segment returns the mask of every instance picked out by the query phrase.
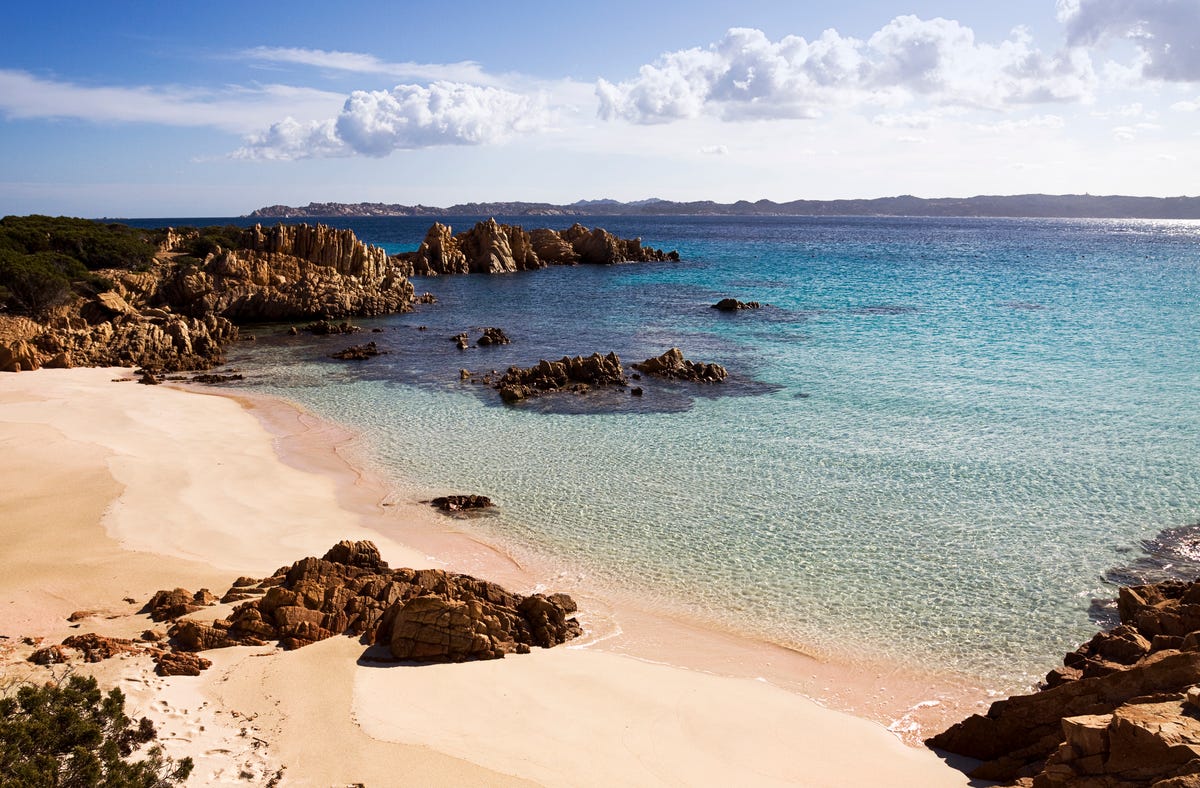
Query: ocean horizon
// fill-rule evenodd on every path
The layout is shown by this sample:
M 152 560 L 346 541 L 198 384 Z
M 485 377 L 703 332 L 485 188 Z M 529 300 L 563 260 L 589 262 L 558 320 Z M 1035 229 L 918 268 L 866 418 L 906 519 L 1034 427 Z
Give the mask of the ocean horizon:
M 966 674 L 1004 692 L 1026 687 L 1103 623 L 1115 576 L 1132 576 L 1156 535 L 1200 523 L 1200 366 L 1197 362 L 1200 221 L 608 216 L 497 220 L 560 229 L 577 221 L 680 253 L 681 262 L 561 267 L 508 275 L 416 277 L 413 285 L 439 299 L 410 313 L 356 320 L 388 354 L 357 365 L 328 358 L 357 338 L 288 336 L 284 325 L 246 328 L 258 339 L 229 348 L 229 363 L 247 377 L 232 387 L 286 398 L 360 433 L 359 460 L 405 498 L 460 491 L 492 496 L 500 510 L 468 523 L 481 537 L 602 588 L 636 593 L 701 622 L 834 657 L 859 654 Z M 616 352 L 627 366 L 672 348 L 730 370 L 728 382 L 704 385 L 644 380 L 640 399 L 620 389 L 506 406 L 490 388 L 461 380 L 459 369 L 482 372 L 571 355 Z M 429 218 L 322 219 L 392 253 L 415 249 L 431 223 Z M 459 351 L 450 337 L 501 327 L 513 344 Z M 132 219 L 133 226 L 258 222 L 239 219 Z M 725 315 L 710 306 L 726 296 L 765 306 Z M 438 219 L 463 231 L 482 216 Z

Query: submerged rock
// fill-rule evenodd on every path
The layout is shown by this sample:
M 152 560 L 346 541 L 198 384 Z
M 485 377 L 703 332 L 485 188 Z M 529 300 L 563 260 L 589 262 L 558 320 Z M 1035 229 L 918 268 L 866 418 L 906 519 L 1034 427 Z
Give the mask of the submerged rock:
M 1188 706 L 1188 694 L 1200 681 L 1200 582 L 1171 582 L 1121 588 L 1118 606 L 1122 624 L 1109 632 L 1102 632 L 1064 658 L 1064 666 L 1051 671 L 1041 691 L 994 702 L 985 715 L 974 715 L 926 741 L 930 747 L 984 761 L 970 775 L 979 779 L 1005 781 L 1031 777 L 1034 787 L 1069 786 L 1200 785 L 1200 727 L 1195 710 Z
M 429 502 L 432 506 L 446 512 L 454 512 L 490 508 L 495 505 L 488 496 L 472 494 L 470 495 L 455 495 L 436 497 Z

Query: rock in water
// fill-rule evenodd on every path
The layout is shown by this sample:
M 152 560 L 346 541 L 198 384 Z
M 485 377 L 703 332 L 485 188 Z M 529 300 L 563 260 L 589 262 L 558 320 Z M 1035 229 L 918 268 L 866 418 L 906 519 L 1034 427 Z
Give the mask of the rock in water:
M 725 368 L 716 364 L 693 362 L 686 359 L 679 348 L 671 348 L 660 356 L 648 359 L 642 362 L 632 364 L 633 368 L 647 374 L 670 379 L 697 382 L 723 382 L 727 376 Z
M 761 308 L 761 304 L 757 301 L 743 302 L 733 298 L 724 298 L 717 303 L 712 305 L 712 308 L 722 311 L 731 312 L 742 310 L 757 309 Z
M 611 351 L 606 357 L 596 353 L 588 357 L 564 357 L 558 361 L 541 360 L 537 365 L 528 368 L 512 367 L 494 385 L 504 402 L 513 403 L 548 392 L 567 391 L 584 394 L 590 386 L 625 385 L 627 381 L 619 357 Z
M 473 225 L 470 230 L 454 235 L 448 226 L 436 222 L 427 233 L 425 239 L 416 251 L 397 255 L 393 258 L 407 275 L 425 275 L 483 273 L 509 273 L 541 268 L 551 265 L 583 263 L 606 264 L 624 262 L 679 261 L 678 253 L 643 247 L 639 239 L 621 239 L 600 228 L 589 229 L 577 223 L 563 232 L 538 228 L 529 233 L 519 226 L 499 224 L 493 218 Z
M 332 354 L 331 358 L 342 360 L 365 360 L 386 353 L 386 351 L 380 351 L 376 343 L 372 341 L 365 344 L 353 346 Z
M 454 512 L 490 508 L 495 506 L 489 497 L 481 495 L 452 495 L 433 498 L 430 502 L 432 506 L 446 512 Z

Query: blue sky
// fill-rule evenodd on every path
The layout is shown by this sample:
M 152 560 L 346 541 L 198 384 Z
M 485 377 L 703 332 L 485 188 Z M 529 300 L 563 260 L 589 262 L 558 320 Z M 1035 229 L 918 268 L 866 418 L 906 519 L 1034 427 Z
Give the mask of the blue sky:
M 242 214 L 265 204 L 319 201 L 376 201 L 440 205 L 473 200 L 692 199 L 739 200 L 1043 192 L 1172 195 L 1200 193 L 1200 2 L 1196 0 L 1013 0 L 1003 3 L 878 0 L 832 3 L 699 2 L 517 3 L 398 3 L 284 4 L 50 3 L 13 9 L 0 36 L 0 214 L 33 212 L 90 216 L 217 216 Z

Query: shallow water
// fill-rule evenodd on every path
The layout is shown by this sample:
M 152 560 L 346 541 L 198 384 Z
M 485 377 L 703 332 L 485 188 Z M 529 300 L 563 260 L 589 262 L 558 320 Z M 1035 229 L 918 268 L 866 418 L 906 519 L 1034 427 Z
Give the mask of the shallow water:
M 599 222 L 613 231 L 681 252 L 682 263 L 560 268 L 514 275 L 423 278 L 415 286 L 436 293 L 440 304 L 360 324 L 383 332 L 349 337 L 284 337 L 279 327 L 257 329 L 258 342 L 239 344 L 230 360 L 248 374 L 247 388 L 281 395 L 364 432 L 366 459 L 408 495 L 479 491 L 500 502 L 500 514 L 471 521 L 481 533 L 588 575 L 600 587 L 641 588 L 663 605 L 783 643 L 840 654 L 863 653 L 966 672 L 1004 690 L 1043 672 L 1096 627 L 1087 614 L 1094 598 L 1113 594 L 1104 572 L 1127 563 L 1160 530 L 1200 522 L 1200 317 L 1200 223 L 1178 222 L 1003 220 L 608 217 Z M 707 387 L 646 381 L 642 399 L 614 389 L 597 398 L 504 407 L 490 388 L 459 381 L 460 367 L 477 372 L 597 351 L 637 362 L 672 347 L 730 369 L 730 382 Z M 335 221 L 394 251 L 415 247 L 430 222 L 424 218 Z M 499 325 L 514 339 L 509 346 L 458 351 L 449 336 Z M 372 339 L 390 354 L 357 364 L 329 360 L 328 353 Z M 726 295 L 770 304 L 759 310 L 723 315 L 708 306 Z

